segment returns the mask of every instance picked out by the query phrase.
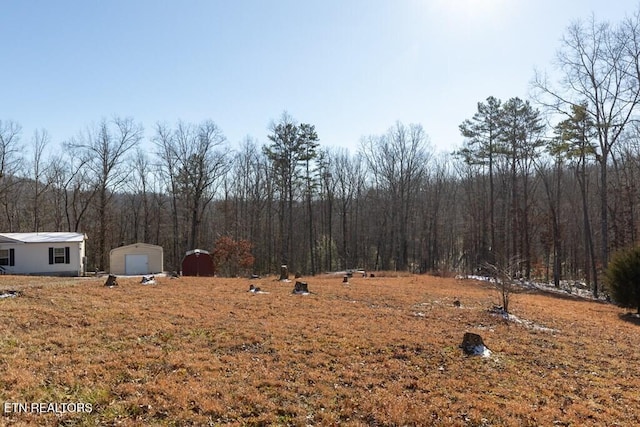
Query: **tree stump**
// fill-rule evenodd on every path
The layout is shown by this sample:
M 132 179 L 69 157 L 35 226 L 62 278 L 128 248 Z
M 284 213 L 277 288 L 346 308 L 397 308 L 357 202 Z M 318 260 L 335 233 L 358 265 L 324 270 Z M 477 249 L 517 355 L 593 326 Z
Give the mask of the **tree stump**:
M 17 290 L 0 290 L 0 298 L 10 298 L 22 296 L 22 292 Z
M 114 275 L 110 274 L 108 277 L 107 281 L 105 282 L 104 286 L 111 287 L 118 286 L 117 279 L 118 278 Z
M 155 284 L 155 277 L 152 275 L 146 275 L 144 276 L 143 276 L 140 283 L 143 284 Z
M 286 265 L 281 265 L 280 277 L 279 280 L 281 281 L 288 280 L 289 275 L 288 274 L 288 266 Z
M 485 345 L 481 336 L 477 334 L 468 332 L 464 334 L 462 343 L 460 347 L 466 355 L 483 355 L 487 349 Z
M 293 292 L 294 293 L 296 294 L 309 293 L 308 286 L 309 285 L 305 282 L 297 281 L 296 280 Z
M 349 282 L 349 277 L 348 275 L 344 275 L 343 278 L 343 279 L 342 283 L 344 284 L 348 284 Z

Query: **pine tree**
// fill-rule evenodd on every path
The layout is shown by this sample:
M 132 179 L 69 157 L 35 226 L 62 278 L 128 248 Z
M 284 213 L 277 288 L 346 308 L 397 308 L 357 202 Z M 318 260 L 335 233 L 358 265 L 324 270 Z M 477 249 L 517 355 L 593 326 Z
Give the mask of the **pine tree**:
M 496 249 L 495 195 L 495 186 L 494 182 L 496 158 L 501 150 L 499 138 L 500 132 L 500 119 L 502 112 L 501 101 L 490 95 L 485 103 L 479 102 L 477 106 L 477 110 L 472 119 L 465 120 L 459 127 L 461 134 L 466 138 L 464 147 L 455 154 L 463 159 L 468 164 L 477 164 L 487 167 L 489 186 L 489 222 L 489 239 L 483 238 L 482 244 L 484 248 L 483 252 L 489 253 Z M 491 258 L 483 261 L 491 262 L 495 260 Z M 486 225 L 483 229 L 483 235 L 486 234 Z
M 263 148 L 265 154 L 271 163 L 272 169 L 276 178 L 280 196 L 280 210 L 279 214 L 281 261 L 292 269 L 291 263 L 293 250 L 292 246 L 293 232 L 293 204 L 295 196 L 294 191 L 302 177 L 306 178 L 309 185 L 310 175 L 310 162 L 317 157 L 318 137 L 314 126 L 303 123 L 299 125 L 287 113 L 283 113 L 279 123 L 274 123 L 271 128 L 272 132 L 269 136 L 272 144 Z M 299 169 L 305 165 L 306 174 L 302 176 Z
M 572 116 L 556 125 L 555 131 L 558 136 L 551 143 L 549 149 L 551 154 L 563 157 L 572 162 L 573 166 L 580 188 L 582 206 L 585 254 L 585 272 L 588 282 L 592 282 L 593 296 L 598 297 L 598 282 L 594 244 L 587 197 L 587 162 L 590 157 L 596 157 L 596 149 L 594 141 L 595 135 L 595 124 L 589 116 L 584 105 L 575 105 L 571 107 Z

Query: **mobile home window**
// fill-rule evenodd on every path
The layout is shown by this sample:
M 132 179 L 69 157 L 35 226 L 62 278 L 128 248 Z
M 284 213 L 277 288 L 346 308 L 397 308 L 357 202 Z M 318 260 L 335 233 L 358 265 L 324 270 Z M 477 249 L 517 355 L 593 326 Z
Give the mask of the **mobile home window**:
M 0 249 L 0 266 L 14 266 L 15 264 L 15 260 L 14 249 Z
M 9 249 L 0 249 L 0 265 L 3 266 L 8 266 L 9 264 Z
M 58 248 L 49 248 L 49 264 L 70 264 L 70 247 L 60 247 Z
M 57 264 L 65 263 L 65 257 L 64 248 L 54 248 L 54 263 Z

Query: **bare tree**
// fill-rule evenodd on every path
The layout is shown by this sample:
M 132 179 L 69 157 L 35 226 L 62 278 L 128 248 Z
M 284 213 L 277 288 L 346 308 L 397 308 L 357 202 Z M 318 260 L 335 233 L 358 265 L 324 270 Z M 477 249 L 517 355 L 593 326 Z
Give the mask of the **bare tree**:
M 606 269 L 609 256 L 609 225 L 608 218 L 609 202 L 608 169 L 612 149 L 630 123 L 640 101 L 640 70 L 639 15 L 637 14 L 616 28 L 605 22 L 597 22 L 594 16 L 587 22 L 576 22 L 568 28 L 562 40 L 562 45 L 557 55 L 557 66 L 560 76 L 557 87 L 553 85 L 544 74 L 537 73 L 532 84 L 537 101 L 550 109 L 567 117 L 572 117 L 571 107 L 583 105 L 588 116 L 594 122 L 597 133 L 598 150 L 595 156 L 600 168 L 601 263 Z
M 540 176 L 546 197 L 551 221 L 552 234 L 551 239 L 542 237 L 546 259 L 546 280 L 548 280 L 549 263 L 549 258 L 553 255 L 553 281 L 556 288 L 560 287 L 561 274 L 562 268 L 562 248 L 560 222 L 561 221 L 560 202 L 562 195 L 562 189 L 561 182 L 563 167 L 563 158 L 551 150 L 553 155 L 552 165 L 545 163 L 538 158 L 535 163 L 537 174 Z
M 484 270 L 488 272 L 494 286 L 498 292 L 504 313 L 509 313 L 510 308 L 511 296 L 516 287 L 516 280 L 514 280 L 514 275 L 519 269 L 523 261 L 517 258 L 512 258 L 506 262 L 493 264 L 487 263 L 484 266 Z
M 337 180 L 334 175 L 335 161 L 335 154 L 328 150 L 321 150 L 318 157 L 320 189 L 319 194 L 320 198 L 318 207 L 320 212 L 320 237 L 318 242 L 316 251 L 319 255 L 319 267 L 325 271 L 332 271 L 334 266 L 334 244 L 333 217 L 334 203 L 336 196 L 336 185 Z
M 179 270 L 179 266 L 177 263 L 181 253 L 179 241 L 179 212 L 178 207 L 179 203 L 178 176 L 178 149 L 173 130 L 168 125 L 159 123 L 156 126 L 156 133 L 152 140 L 156 146 L 156 155 L 159 160 L 158 168 L 160 172 L 161 179 L 164 183 L 164 191 L 168 192 L 171 202 L 171 211 L 172 247 L 170 259 L 175 270 Z
M 338 211 L 340 217 L 341 235 L 340 248 L 341 268 L 345 269 L 356 267 L 354 256 L 348 242 L 356 241 L 353 237 L 354 231 L 349 228 L 350 223 L 349 218 L 353 214 L 353 208 L 356 203 L 355 198 L 358 186 L 363 179 L 364 169 L 363 161 L 361 156 L 352 157 L 347 150 L 342 149 L 331 153 L 332 158 L 330 171 L 335 184 L 335 195 Z
M 133 217 L 132 232 L 134 241 L 149 242 L 151 235 L 151 223 L 150 197 L 149 193 L 152 168 L 149 158 L 143 150 L 138 146 L 128 168 L 132 171 L 127 180 L 126 193 Z
M 271 261 L 268 252 L 271 240 L 271 233 L 267 232 L 271 225 L 266 218 L 271 210 L 268 206 L 268 200 L 271 196 L 269 190 L 270 184 L 267 178 L 268 160 L 254 139 L 247 137 L 243 142 L 233 161 L 233 166 L 228 177 L 232 184 L 235 202 L 235 240 L 245 239 L 254 244 L 254 253 L 256 257 L 255 267 L 260 271 L 268 271 Z
M 427 170 L 427 165 L 430 157 L 428 149 L 428 139 L 421 125 L 412 124 L 406 126 L 398 122 L 384 135 L 363 140 L 362 145 L 362 151 L 376 182 L 380 185 L 382 189 L 390 194 L 391 203 L 387 209 L 390 221 L 390 240 L 395 268 L 399 270 L 405 270 L 408 264 L 409 220 L 419 186 Z
M 5 217 L 7 222 L 6 226 L 8 230 L 13 230 L 14 217 L 11 213 L 11 205 L 16 201 L 15 197 L 10 197 L 12 188 L 16 185 L 18 181 L 17 176 L 23 162 L 22 151 L 22 147 L 20 143 L 20 138 L 22 130 L 21 126 L 17 123 L 12 121 L 0 121 L 0 202 L 3 206 L 5 211 Z
M 173 215 L 173 262 L 177 264 L 181 253 L 200 245 L 200 233 L 205 212 L 216 194 L 219 182 L 230 168 L 229 155 L 224 145 L 226 140 L 220 128 L 212 121 L 208 120 L 196 125 L 179 122 L 173 130 L 164 125 L 158 125 L 154 141 L 158 149 L 158 155 L 161 161 L 161 169 L 171 195 Z M 185 233 L 179 233 L 183 224 Z
M 54 214 L 54 229 L 59 230 L 64 230 L 76 232 L 80 230 L 80 225 L 88 208 L 96 193 L 90 178 L 91 174 L 86 167 L 87 159 L 82 158 L 73 150 L 64 150 L 63 155 L 57 154 L 51 157 L 47 171 L 47 181 L 50 187 Z
M 44 178 L 47 172 L 47 165 L 43 163 L 43 153 L 50 141 L 49 135 L 46 130 L 36 130 L 32 138 L 33 153 L 32 168 L 32 187 L 33 205 L 32 209 L 33 219 L 33 231 L 38 232 L 41 226 L 40 209 L 41 201 L 43 193 L 48 190 L 48 183 Z
M 91 170 L 97 194 L 97 214 L 98 228 L 96 265 L 103 270 L 107 263 L 107 236 L 109 216 L 109 203 L 114 192 L 120 190 L 125 182 L 129 172 L 124 167 L 128 153 L 138 145 L 143 136 L 142 126 L 135 123 L 132 118 L 122 118 L 116 117 L 109 121 L 103 120 L 96 127 L 78 135 L 78 137 L 68 142 L 67 147 L 78 151 L 83 158 L 87 159 L 87 167 Z
M 613 244 L 615 248 L 624 248 L 638 244 L 638 202 L 640 198 L 640 187 L 638 182 L 640 161 L 638 156 L 640 152 L 640 142 L 638 124 L 634 125 L 625 135 L 612 154 L 612 163 L 614 170 L 614 183 L 612 217 L 614 237 Z
M 206 121 L 195 127 L 195 134 L 182 127 L 178 131 L 179 163 L 179 174 L 181 187 L 187 197 L 190 214 L 190 237 L 188 245 L 195 248 L 199 246 L 199 234 L 203 216 L 206 209 L 216 194 L 217 185 L 220 180 L 229 170 L 228 153 L 224 146 L 226 139 L 215 123 L 211 121 Z
M 0 121 L 0 178 L 4 178 L 10 175 L 15 175 L 22 161 L 20 154 L 22 151 L 22 147 L 20 144 L 20 137 L 22 130 L 21 126 L 17 123 L 12 121 Z
M 419 202 L 420 209 L 416 214 L 416 221 L 421 222 L 420 243 L 420 248 L 415 248 L 417 255 L 413 258 L 419 259 L 420 272 L 442 272 L 443 267 L 448 270 L 453 263 L 448 256 L 452 251 L 451 243 L 457 239 L 452 239 L 452 230 L 456 230 L 456 235 L 461 234 L 456 219 L 456 207 L 459 203 L 457 199 L 458 187 L 456 182 L 451 173 L 451 166 L 448 155 L 440 155 L 430 171 L 423 180 Z

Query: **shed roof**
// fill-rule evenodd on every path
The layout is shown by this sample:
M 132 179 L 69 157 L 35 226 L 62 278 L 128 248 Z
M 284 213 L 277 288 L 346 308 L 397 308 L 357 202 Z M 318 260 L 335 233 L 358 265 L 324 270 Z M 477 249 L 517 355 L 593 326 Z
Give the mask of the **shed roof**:
M 82 233 L 68 232 L 32 232 L 28 233 L 0 233 L 0 243 L 56 243 L 77 242 L 81 242 L 86 239 L 86 235 Z
M 185 256 L 188 256 L 194 254 L 202 254 L 209 255 L 211 254 L 207 251 L 202 249 L 193 249 L 195 250 L 190 250 L 185 253 Z
M 135 248 L 146 248 L 163 250 L 162 246 L 146 243 L 138 242 L 132 244 L 120 246 L 117 247 L 112 249 L 111 251 L 118 250 L 123 250 Z

